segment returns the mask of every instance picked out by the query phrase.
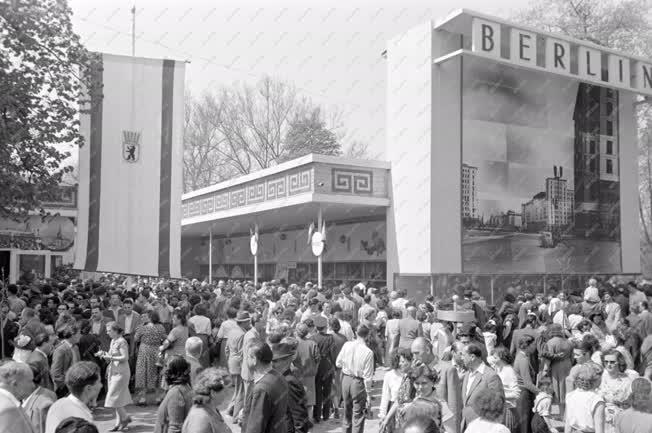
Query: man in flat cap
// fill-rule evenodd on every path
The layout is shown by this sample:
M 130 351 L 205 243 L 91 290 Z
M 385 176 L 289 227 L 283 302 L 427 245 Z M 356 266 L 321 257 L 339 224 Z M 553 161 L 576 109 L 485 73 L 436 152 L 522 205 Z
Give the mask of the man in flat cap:
M 292 337 L 286 337 L 279 343 L 272 345 L 273 359 L 272 361 L 274 370 L 282 373 L 288 384 L 288 407 L 290 414 L 287 422 L 293 424 L 295 433 L 306 433 L 314 426 L 309 419 L 306 403 L 306 397 L 305 390 L 302 383 L 294 374 L 291 367 L 294 359 L 296 357 L 298 341 Z

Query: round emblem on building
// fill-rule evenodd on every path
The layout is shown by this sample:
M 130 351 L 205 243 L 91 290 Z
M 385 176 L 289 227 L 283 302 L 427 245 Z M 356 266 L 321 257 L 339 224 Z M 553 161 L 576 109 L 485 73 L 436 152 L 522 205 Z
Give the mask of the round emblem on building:
M 257 237 L 255 234 L 251 236 L 250 241 L 250 250 L 252 255 L 257 255 L 258 248 L 258 244 Z
M 321 232 L 316 232 L 312 234 L 311 242 L 311 246 L 313 254 L 318 257 L 319 256 L 323 253 L 324 247 L 324 241 Z

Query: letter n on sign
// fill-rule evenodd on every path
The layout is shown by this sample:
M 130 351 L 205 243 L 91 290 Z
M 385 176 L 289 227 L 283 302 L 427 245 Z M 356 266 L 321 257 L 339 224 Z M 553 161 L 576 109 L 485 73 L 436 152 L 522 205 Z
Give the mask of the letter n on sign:
M 501 49 L 501 28 L 500 24 L 494 23 L 476 18 L 474 17 L 472 27 L 472 51 L 486 54 L 498 58 L 500 57 Z
M 652 95 L 652 65 L 650 64 L 639 61 L 635 62 L 635 76 L 634 78 L 635 88 L 642 93 L 649 95 Z

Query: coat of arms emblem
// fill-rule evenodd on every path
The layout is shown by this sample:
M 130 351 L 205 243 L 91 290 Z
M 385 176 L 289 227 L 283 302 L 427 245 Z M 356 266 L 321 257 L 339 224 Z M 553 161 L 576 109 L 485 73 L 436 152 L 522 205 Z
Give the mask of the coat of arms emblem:
M 134 163 L 139 160 L 140 152 L 140 139 L 141 133 L 133 131 L 123 131 L 123 142 L 122 147 L 123 157 L 126 162 Z

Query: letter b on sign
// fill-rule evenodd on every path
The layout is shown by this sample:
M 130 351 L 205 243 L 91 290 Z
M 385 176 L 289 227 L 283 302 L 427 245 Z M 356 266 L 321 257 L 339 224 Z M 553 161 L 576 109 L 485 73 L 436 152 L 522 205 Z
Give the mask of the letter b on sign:
M 475 18 L 474 17 L 472 27 L 472 51 L 489 55 L 496 57 L 500 57 L 501 41 L 501 29 L 499 24 Z

